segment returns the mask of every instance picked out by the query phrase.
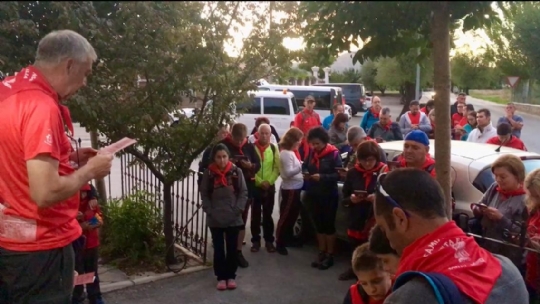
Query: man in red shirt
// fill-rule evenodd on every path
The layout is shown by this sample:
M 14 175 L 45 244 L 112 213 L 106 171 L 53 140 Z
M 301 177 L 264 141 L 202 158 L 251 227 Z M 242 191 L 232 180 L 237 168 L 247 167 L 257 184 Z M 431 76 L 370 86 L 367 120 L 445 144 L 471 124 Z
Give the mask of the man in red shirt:
M 525 151 L 527 150 L 523 142 L 519 138 L 512 134 L 512 127 L 506 123 L 502 123 L 497 126 L 497 135 L 489 139 L 486 143 L 490 144 L 518 149 Z
M 309 154 L 309 146 L 306 139 L 309 132 L 312 128 L 317 127 L 322 125 L 319 114 L 314 111 L 314 108 L 316 103 L 315 99 L 312 95 L 308 95 L 304 100 L 304 109 L 296 115 L 294 121 L 293 126 L 299 128 L 304 134 L 304 138 L 299 148 L 299 152 L 303 161 Z
M 5 79 L 0 86 L 0 173 L 0 251 L 0 303 L 70 303 L 73 286 L 74 270 L 74 255 L 71 243 L 81 235 L 81 229 L 76 219 L 79 206 L 79 189 L 92 179 L 107 176 L 112 164 L 113 155 L 97 155 L 90 147 L 73 152 L 70 140 L 66 134 L 67 126 L 64 121 L 59 102 L 72 96 L 84 85 L 97 56 L 92 47 L 84 37 L 71 30 L 53 31 L 39 42 L 34 65 L 22 69 L 16 76 Z M 76 172 L 69 162 L 77 160 L 83 165 Z
M 430 144 L 428 136 L 423 132 L 419 130 L 413 130 L 404 138 L 404 144 L 403 153 L 393 160 L 399 163 L 398 167 L 405 168 L 414 168 L 426 171 L 433 177 L 436 178 L 435 167 L 435 160 L 429 155 Z

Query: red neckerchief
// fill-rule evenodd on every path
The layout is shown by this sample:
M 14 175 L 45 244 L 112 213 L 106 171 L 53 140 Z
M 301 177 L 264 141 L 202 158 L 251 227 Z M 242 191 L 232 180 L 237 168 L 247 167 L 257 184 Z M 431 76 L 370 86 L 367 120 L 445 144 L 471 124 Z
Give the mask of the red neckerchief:
M 33 66 L 29 66 L 24 68 L 14 76 L 9 77 L 2 81 L 3 86 L 0 86 L 0 102 L 6 99 L 12 95 L 24 91 L 35 90 L 43 92 L 51 97 L 58 103 L 60 99 L 58 95 L 50 85 L 40 71 Z
M 380 114 L 380 112 L 375 112 L 372 106 L 370 110 L 370 111 L 373 117 L 378 119 Z
M 297 148 L 295 151 L 294 149 L 294 153 L 296 157 L 299 161 L 302 161 L 302 159 L 298 150 Z
M 70 133 L 71 133 L 70 136 L 74 136 L 74 128 L 72 120 L 69 109 L 67 106 L 60 104 L 59 103 L 60 110 L 64 123 L 65 126 Z
M 420 121 L 421 114 L 418 112 L 414 114 L 413 114 L 409 111 L 407 114 L 410 120 L 411 125 L 419 125 Z
M 540 266 L 539 255 L 534 253 L 528 253 L 526 257 L 526 271 L 525 280 L 528 285 L 536 291 L 540 290 Z M 538 237 L 540 237 L 540 212 L 537 210 L 531 212 L 527 224 L 527 234 L 530 239 L 538 240 Z
M 241 145 L 237 147 L 238 151 L 240 155 L 244 155 L 243 150 L 244 145 L 247 143 L 247 139 L 244 139 Z M 236 146 L 233 142 L 233 140 L 231 135 L 230 133 L 225 137 L 225 141 L 229 142 L 231 145 L 236 147 Z
M 336 152 L 334 151 L 339 151 L 336 147 L 330 144 L 327 144 L 320 152 L 314 151 L 313 154 L 311 161 L 315 166 L 318 170 L 319 169 L 320 159 L 321 159 L 327 155 Z
M 378 173 L 385 164 L 381 162 L 375 165 L 372 169 L 368 170 L 364 169 L 358 162 L 353 167 L 359 172 L 363 174 L 363 176 L 365 183 L 365 189 L 367 190 L 375 173 Z
M 266 149 L 270 146 L 270 143 L 268 143 L 265 145 L 264 146 L 260 144 L 258 138 L 255 142 L 255 145 L 259 151 L 260 152 L 261 160 L 264 161 L 264 153 Z
M 229 161 L 223 170 L 219 169 L 217 165 L 213 163 L 209 165 L 208 169 L 215 174 L 214 183 L 213 187 L 220 186 L 228 186 L 228 182 L 226 177 L 227 173 L 231 170 L 233 164 Z
M 392 123 L 392 122 L 390 119 L 387 124 L 383 126 L 384 125 L 380 125 L 384 128 L 385 132 L 388 132 L 390 130 Z
M 359 289 L 359 288 L 363 288 L 357 283 L 350 287 L 351 303 L 354 304 L 383 304 L 385 299 L 377 300 L 374 299 L 368 296 L 369 300 L 369 302 L 368 303 L 364 303 L 360 294 Z M 390 296 L 391 290 L 391 289 L 387 293 L 386 297 Z
M 425 161 L 421 168 L 423 170 L 430 166 L 434 164 L 435 162 L 428 153 L 427 155 L 426 153 Z M 396 160 L 400 162 L 400 167 L 404 168 L 408 166 L 405 159 L 402 154 L 398 157 L 398 160 Z
M 505 200 L 514 196 L 518 196 L 526 194 L 526 193 L 522 186 L 519 188 L 515 190 L 511 190 L 509 191 L 503 190 L 498 186 L 497 185 L 496 190 Z
M 256 132 L 253 134 L 255 139 L 258 140 L 259 138 L 259 134 L 260 133 Z
M 420 111 L 427 115 L 429 115 L 429 113 L 427 111 L 427 107 L 424 107 L 420 109 Z
M 502 268 L 497 259 L 489 252 L 479 246 L 473 238 L 466 235 L 452 220 L 433 231 L 418 239 L 404 249 L 399 265 L 396 276 L 408 271 L 415 271 L 440 273 L 450 278 L 460 291 L 476 303 L 485 303 L 497 280 L 501 276 Z

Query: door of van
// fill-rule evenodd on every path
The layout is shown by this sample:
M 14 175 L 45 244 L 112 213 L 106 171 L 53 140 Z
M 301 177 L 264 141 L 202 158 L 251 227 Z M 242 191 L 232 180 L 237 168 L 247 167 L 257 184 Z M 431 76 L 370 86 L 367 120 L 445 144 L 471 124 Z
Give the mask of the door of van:
M 271 125 L 273 125 L 277 132 L 280 137 L 291 127 L 291 123 L 294 119 L 295 115 L 294 108 L 291 107 L 291 103 L 294 100 L 290 100 L 287 96 L 281 97 L 262 97 L 263 110 L 262 114 L 269 119 Z

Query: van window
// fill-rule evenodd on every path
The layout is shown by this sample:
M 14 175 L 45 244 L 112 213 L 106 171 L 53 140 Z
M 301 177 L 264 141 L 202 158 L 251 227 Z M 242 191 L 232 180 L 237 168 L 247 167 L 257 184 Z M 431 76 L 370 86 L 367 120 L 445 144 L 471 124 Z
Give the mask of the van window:
M 491 166 L 489 166 L 480 171 L 478 175 L 473 182 L 473 186 L 483 193 L 495 182 L 495 178 L 491 170 Z M 527 160 L 522 160 L 525 167 L 525 171 L 526 175 L 527 175 L 536 169 L 540 168 L 540 159 L 531 159 Z
M 307 96 L 311 95 L 315 98 L 316 102 L 315 109 L 322 110 L 328 110 L 332 107 L 333 103 L 332 95 L 335 90 L 323 91 L 314 91 L 316 92 L 308 91 L 302 91 L 292 89 L 288 91 L 294 94 L 296 101 L 297 107 L 304 106 L 304 101 Z M 280 89 L 275 91 L 281 91 Z M 341 96 L 340 98 L 339 100 L 341 100 Z
M 241 103 L 243 104 L 238 104 L 237 108 L 241 113 L 248 114 L 261 114 L 261 98 L 254 98 L 251 102 Z
M 264 114 L 283 115 L 290 115 L 290 111 L 289 102 L 288 98 L 279 98 L 264 97 L 263 101 L 264 103 Z

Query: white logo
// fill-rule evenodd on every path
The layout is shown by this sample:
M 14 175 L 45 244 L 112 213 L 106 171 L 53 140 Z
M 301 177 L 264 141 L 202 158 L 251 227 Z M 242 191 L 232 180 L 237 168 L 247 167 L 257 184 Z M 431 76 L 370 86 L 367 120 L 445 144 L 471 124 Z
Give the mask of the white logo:
M 461 239 L 456 239 L 455 243 L 451 240 L 447 241 L 446 245 L 450 247 L 455 250 L 454 257 L 459 261 L 457 262 L 462 263 L 470 260 L 470 256 L 468 252 L 466 251 L 465 246 L 465 242 Z
M 44 143 L 48 145 L 52 146 L 53 143 L 52 136 L 50 133 L 45 136 L 45 140 Z

